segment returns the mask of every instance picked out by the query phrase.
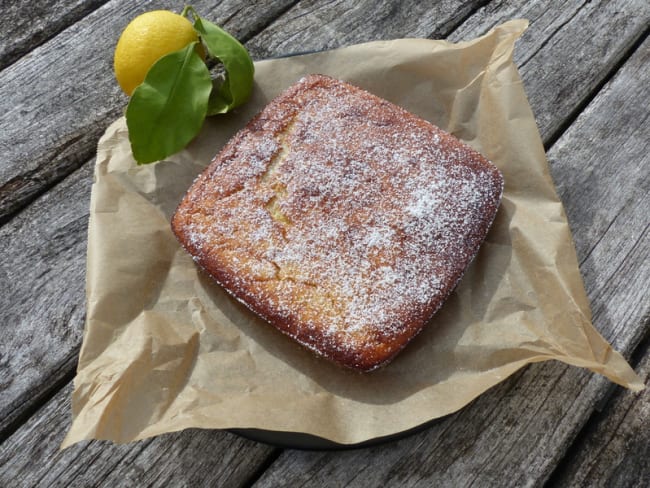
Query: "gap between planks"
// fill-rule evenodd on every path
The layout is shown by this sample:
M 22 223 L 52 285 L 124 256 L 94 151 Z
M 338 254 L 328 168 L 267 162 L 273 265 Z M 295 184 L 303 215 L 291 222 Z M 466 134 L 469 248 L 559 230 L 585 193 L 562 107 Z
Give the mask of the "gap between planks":
M 279 448 L 274 448 L 265 459 L 251 475 L 242 485 L 242 487 L 247 488 L 251 487 L 262 477 L 265 472 L 272 464 L 276 462 L 284 450 L 285 449 Z
M 583 447 L 596 430 L 599 424 L 606 420 L 609 415 L 610 408 L 625 395 L 630 395 L 621 387 L 613 384 L 609 391 L 577 434 L 574 440 L 568 447 L 564 455 L 551 473 L 544 486 L 560 486 L 564 480 L 571 467 L 577 455 L 582 451 Z M 630 363 L 635 371 L 639 371 L 639 366 L 650 352 L 650 317 L 646 317 L 645 323 L 646 327 L 646 332 L 643 338 L 633 352 L 630 358 Z
M 9 67 L 31 52 L 49 41 L 74 24 L 80 21 L 111 0 L 95 0 L 90 2 L 86 2 L 62 14 L 61 18 L 47 19 L 47 32 L 43 29 L 36 28 L 31 32 L 27 32 L 29 39 L 25 42 L 17 42 L 17 46 L 9 48 L 0 61 L 0 71 Z M 293 0 L 292 2 L 278 11 L 274 17 L 270 18 L 246 36 L 242 36 L 240 42 L 245 42 L 259 33 L 301 0 Z M 26 12 L 16 11 L 16 17 L 28 16 L 33 13 L 34 5 L 25 3 L 24 6 L 30 5 Z M 223 23 L 228 22 L 238 13 L 236 12 L 227 17 Z M 5 21 L 10 22 L 15 19 L 5 18 Z M 53 5 L 48 5 L 48 9 L 52 9 Z M 10 16 L 15 12 L 9 12 Z
M 606 74 L 604 78 L 593 87 L 589 92 L 585 98 L 578 103 L 574 109 L 556 129 L 549 135 L 548 139 L 544 144 L 545 151 L 548 152 L 580 115 L 588 105 L 592 102 L 607 83 L 619 72 L 624 65 L 644 43 L 650 33 L 650 25 L 630 46 L 623 54 L 621 58 L 616 62 Z
M 33 403 L 29 403 L 26 408 L 17 415 L 0 433 L 0 444 L 4 443 L 10 437 L 24 424 L 33 416 L 38 414 L 40 410 L 52 400 L 60 390 L 64 389 L 68 385 L 73 382 L 76 372 L 77 360 L 80 348 L 80 345 L 73 350 L 69 360 L 65 362 L 62 368 L 63 373 L 57 378 L 43 391 L 37 396 Z
M 99 8 L 110 0 L 91 0 L 75 6 L 57 18 L 61 10 L 68 9 L 69 5 L 57 5 L 53 2 L 45 2 L 47 5 L 37 5 L 38 2 L 12 2 L 15 4 L 8 7 L 8 11 L 3 12 L 3 22 L 8 23 L 4 26 L 19 24 L 18 29 L 23 31 L 25 37 L 21 39 L 10 39 L 11 33 L 4 39 L 7 44 L 0 56 L 0 72 L 9 67 L 33 50 L 51 40 L 67 28 Z M 34 19 L 34 12 L 40 13 L 45 8 L 52 17 L 45 19 L 39 17 Z M 9 45 L 11 41 L 14 41 L 13 45 Z

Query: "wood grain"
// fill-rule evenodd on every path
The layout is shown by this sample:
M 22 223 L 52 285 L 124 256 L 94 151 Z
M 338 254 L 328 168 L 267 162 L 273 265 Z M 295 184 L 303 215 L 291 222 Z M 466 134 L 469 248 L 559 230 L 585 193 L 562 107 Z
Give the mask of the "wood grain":
M 252 476 L 257 468 L 274 451 L 270 447 L 255 443 L 225 432 L 196 429 L 165 435 L 139 442 L 121 445 L 97 441 L 79 443 L 63 451 L 59 448 L 70 422 L 72 384 L 64 388 L 40 411 L 38 416 L 33 417 L 14 434 L 12 441 L 0 444 L 0 486 L 108 486 L 131 487 L 154 486 L 241 486 Z
M 491 3 L 482 9 L 450 36 L 451 40 L 466 39 L 483 33 L 491 26 L 511 17 L 531 18 L 531 28 L 524 35 L 516 54 L 516 60 L 543 139 L 550 144 L 572 119 L 595 94 L 611 71 L 615 70 L 621 58 L 626 58 L 629 50 L 647 33 L 650 22 L 650 3 L 644 0 L 620 0 L 580 1 L 564 2 L 561 10 L 553 0 L 532 1 L 517 0 Z
M 650 401 L 650 387 L 637 394 L 621 390 L 595 414 L 570 451 L 570 457 L 565 460 L 549 482 L 553 486 L 582 486 L 612 488 L 646 487 L 650 485 Z M 636 369 L 646 384 L 650 386 L 650 335 L 640 354 L 641 362 Z
M 320 2 L 316 0 L 300 2 L 275 21 L 270 26 L 249 42 L 247 46 L 256 57 L 263 58 L 278 56 L 294 52 L 304 52 L 324 50 L 352 44 L 376 40 L 405 37 L 444 38 L 479 6 L 486 2 L 479 0 L 446 0 L 434 2 L 387 0 L 380 1 L 364 0 L 353 2 L 338 1 L 330 2 Z
M 11 215 L 76 169 L 93 156 L 97 140 L 108 124 L 123 112 L 128 100 L 120 91 L 113 77 L 112 60 L 114 47 L 121 31 L 136 14 L 155 8 L 178 9 L 178 2 L 166 1 L 133 2 L 126 0 L 114 0 L 99 8 L 0 72 L 0 147 L 3 157 L 0 167 L 0 224 L 7 221 Z M 192 5 L 208 18 L 219 21 L 242 38 L 252 35 L 288 5 L 290 1 L 260 1 L 242 8 L 235 0 L 221 2 L 215 7 L 214 2 L 196 0 Z
M 82 334 L 85 315 L 85 264 L 87 224 L 93 161 L 83 167 L 46 194 L 0 230 L 0 255 L 4 257 L 0 263 L 0 323 L 4 324 L 3 339 L 0 343 L 0 390 L 0 432 L 4 432 L 22 417 L 24 411 L 48 396 L 49 391 L 74 371 Z
M 581 269 L 591 302 L 594 319 L 600 330 L 618 346 L 616 337 L 622 333 L 635 335 L 631 343 L 638 343 L 647 329 L 644 319 L 650 312 L 650 221 L 648 214 L 650 207 L 650 115 L 644 101 L 650 97 L 650 74 L 647 68 L 650 62 L 650 38 L 646 40 L 611 81 L 586 108 L 548 153 L 551 172 L 564 205 L 581 261 Z
M 515 52 L 515 62 L 519 67 L 528 60 L 552 38 L 554 34 L 573 18 L 586 2 L 582 1 L 575 1 L 565 2 L 561 8 L 552 8 L 558 4 L 550 0 L 493 0 L 480 8 L 448 36 L 448 41 L 457 42 L 482 35 L 498 25 L 512 19 L 518 18 L 527 19 L 530 23 L 530 27 L 526 32 L 517 42 Z
M 0 23 L 0 37 L 3 41 L 0 45 L 0 71 L 23 55 L 29 52 L 39 45 L 56 35 L 68 26 L 74 23 L 103 4 L 107 0 L 79 0 L 69 1 L 59 0 L 55 1 L 39 0 L 28 2 L 18 2 L 11 0 L 0 0 L 0 11 L 4 20 Z

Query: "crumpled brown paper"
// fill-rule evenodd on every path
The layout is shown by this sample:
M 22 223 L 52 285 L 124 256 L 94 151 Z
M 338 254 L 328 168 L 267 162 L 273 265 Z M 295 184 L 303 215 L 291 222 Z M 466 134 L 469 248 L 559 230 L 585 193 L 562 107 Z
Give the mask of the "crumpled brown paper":
M 122 118 L 109 127 L 99 144 L 89 227 L 87 286 L 87 322 L 73 398 L 74 420 L 63 446 L 88 438 L 125 442 L 186 428 L 252 428 L 311 434 L 346 445 L 397 433 L 457 410 L 528 363 L 554 359 L 593 370 L 630 389 L 641 389 L 643 384 L 620 355 L 594 330 L 567 221 L 551 180 L 539 134 L 512 58 L 514 43 L 528 25 L 525 21 L 511 21 L 472 41 L 458 44 L 418 39 L 374 42 L 327 52 L 256 63 L 256 84 L 253 99 L 239 113 L 210 119 L 199 137 L 185 150 L 160 164 L 138 167 L 131 158 L 125 122 Z M 314 356 L 254 316 L 202 273 L 174 239 L 169 227 L 170 215 L 193 179 L 237 130 L 273 97 L 305 74 L 318 72 L 343 79 L 394 102 L 455 134 L 491 159 L 504 173 L 506 186 L 502 204 L 486 242 L 453 295 L 428 326 L 389 366 L 368 375 L 347 371 Z

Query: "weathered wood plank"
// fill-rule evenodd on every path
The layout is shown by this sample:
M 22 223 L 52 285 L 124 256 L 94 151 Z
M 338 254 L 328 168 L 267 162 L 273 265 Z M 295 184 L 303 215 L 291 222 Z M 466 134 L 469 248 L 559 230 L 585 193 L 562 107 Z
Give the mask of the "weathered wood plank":
M 8 0 L 1 0 L 0 4 L 3 20 L 0 24 L 0 37 L 3 41 L 0 45 L 0 71 L 4 68 L 39 45 L 56 35 L 64 29 L 108 1 L 106 0 L 81 0 L 69 1 L 59 0 L 54 2 L 46 0 L 40 0 L 28 2 L 19 2 Z
M 612 488 L 646 487 L 650 485 L 650 401 L 650 387 L 645 390 L 637 394 L 627 391 L 619 391 L 590 421 L 587 427 L 571 450 L 571 455 L 550 480 L 552 486 L 582 486 Z M 642 352 L 642 361 L 636 368 L 646 384 L 650 386 L 650 342 L 646 342 Z
M 37 195 L 79 167 L 93 155 L 97 140 L 109 122 L 121 114 L 127 101 L 114 80 L 112 68 L 112 59 L 114 47 L 121 31 L 131 19 L 141 12 L 155 8 L 179 9 L 179 4 L 170 0 L 141 2 L 114 0 L 97 9 L 44 44 L 23 57 L 0 73 L 0 151 L 4 155 L 0 164 L 0 224 Z M 260 1 L 243 7 L 235 0 L 224 1 L 215 6 L 214 2 L 199 0 L 192 3 L 206 17 L 220 22 L 244 39 L 253 34 L 290 4 L 290 0 L 272 1 Z
M 93 161 L 91 161 L 29 207 L 16 218 L 0 229 L 0 321 L 3 325 L 3 339 L 0 343 L 0 373 L 2 394 L 0 398 L 0 433 L 4 431 L 20 418 L 25 410 L 36 404 L 74 370 L 81 340 L 85 315 L 85 264 L 87 224 Z
M 577 402 L 578 408 L 564 419 L 565 424 L 558 426 L 558 430 L 554 431 L 552 426 L 547 424 L 530 431 L 531 435 L 540 436 L 544 441 L 544 436 L 554 435 L 569 439 L 590 411 L 592 405 L 584 401 L 584 398 L 595 398 L 601 394 L 607 382 L 595 380 L 588 374 L 580 372 L 573 368 L 566 368 L 560 365 L 547 367 L 547 365 L 527 369 L 524 374 L 508 382 L 487 395 L 478 400 L 479 407 L 473 406 L 466 413 L 462 413 L 463 417 L 457 422 L 464 422 L 467 426 L 466 430 L 460 429 L 456 435 L 457 423 L 449 424 L 448 428 L 454 430 L 454 435 L 445 434 L 442 430 L 434 436 L 437 431 L 427 431 L 419 443 L 414 446 L 412 451 L 399 447 L 397 456 L 408 456 L 418 449 L 423 451 L 422 456 L 415 456 L 413 466 L 416 470 L 418 464 L 432 464 L 431 470 L 440 469 L 440 464 L 436 465 L 434 460 L 441 454 L 439 450 L 432 451 L 430 444 L 434 442 L 440 442 L 442 447 L 453 448 L 449 444 L 456 443 L 466 446 L 478 435 L 483 433 L 483 443 L 487 442 L 485 436 L 496 439 L 503 435 L 503 431 L 516 432 L 522 432 L 522 427 L 518 424 L 534 423 L 537 414 L 543 419 L 553 418 L 558 419 L 562 412 L 561 408 L 555 410 L 555 416 L 550 416 L 550 412 L 557 407 L 553 403 L 558 403 L 562 406 L 572 394 L 579 395 Z M 537 405 L 539 397 L 536 393 L 525 392 L 526 388 L 536 392 L 540 391 L 540 381 L 542 384 L 549 383 L 557 383 L 542 406 Z M 348 466 L 366 466 L 370 470 L 374 470 L 379 466 L 372 458 L 372 453 L 377 450 L 361 451 L 368 452 L 371 461 L 365 458 L 356 459 Z M 462 471 L 461 461 L 469 454 L 455 450 L 458 457 L 454 458 L 452 453 L 446 459 L 453 467 L 454 472 Z M 45 328 L 44 324 L 49 320 L 47 315 L 38 318 L 42 323 L 29 326 L 32 331 L 33 340 L 39 340 L 35 333 Z M 327 459 L 311 458 L 316 463 L 322 462 L 325 472 L 335 472 L 342 467 L 333 466 Z M 643 256 L 639 247 L 628 250 L 633 253 L 628 256 L 626 263 L 638 262 Z M 16 441 L 17 437 L 13 436 L 7 442 L 8 449 L 10 448 L 17 451 L 23 448 L 24 437 L 20 442 Z M 601 239 L 599 246 L 607 260 L 611 258 L 608 239 Z M 34 364 L 44 360 L 43 370 L 56 367 L 45 356 L 35 358 Z M 624 231 L 627 227 L 630 219 L 635 220 L 638 211 L 633 211 L 628 220 L 624 219 L 619 222 Z M 396 469 L 395 458 L 384 458 L 382 453 L 377 462 L 382 463 L 381 459 L 388 459 L 389 470 Z M 520 410 L 522 403 L 516 400 L 520 398 L 531 398 L 528 402 L 522 405 L 526 415 L 522 419 Z M 642 283 L 645 274 L 632 279 L 632 285 Z M 483 430 L 486 426 L 484 422 L 494 421 L 492 428 L 488 433 Z M 84 212 L 88 202 L 78 201 L 79 211 Z M 631 240 L 627 234 L 616 235 L 622 242 Z M 396 480 L 400 479 L 401 474 L 396 471 L 391 474 L 391 479 Z M 30 355 L 28 345 L 17 353 Z M 598 267 L 593 279 L 597 281 L 602 278 Z M 396 445 L 386 446 L 386 450 L 390 451 L 403 444 L 399 443 Z M 357 483 L 374 479 L 381 479 L 381 473 L 376 478 L 358 479 Z M 41 473 L 51 469 L 51 465 L 47 464 L 41 468 Z M 46 438 L 36 436 L 37 442 L 48 443 Z M 79 234 L 74 231 L 69 235 L 84 238 L 85 233 Z M 28 401 L 28 390 L 23 392 L 22 401 Z M 38 237 L 36 230 L 25 242 Z M 553 459 L 545 458 L 543 462 L 552 465 Z M 67 286 L 66 281 L 55 281 L 60 286 Z M 83 258 L 76 266 L 83 270 Z M 486 410 L 494 412 L 488 416 L 483 415 Z M 613 274 L 623 281 L 626 276 Z M 302 469 L 305 465 L 297 464 L 294 468 Z M 638 311 L 630 318 L 626 319 L 632 322 Z M 51 202 L 54 210 L 59 203 Z M 494 472 L 495 479 L 503 474 Z M 362 472 L 359 476 L 366 476 L 366 472 L 360 468 Z M 584 393 L 580 391 L 583 384 L 586 389 Z M 68 194 L 74 195 L 75 190 L 69 190 Z M 542 445 L 549 445 L 548 439 L 542 443 Z M 515 445 L 511 437 L 509 446 Z M 612 263 L 611 269 L 616 268 L 616 263 Z M 617 316 L 612 315 L 612 320 L 617 320 Z M 28 295 L 25 299 L 33 303 Z M 623 296 L 625 290 L 618 290 Z M 340 459 L 348 459 L 345 454 Z M 41 427 L 38 432 L 47 430 Z M 379 471 L 385 473 L 383 466 Z M 406 439 L 403 443 L 413 442 Z M 601 184 L 609 184 L 609 181 L 605 181 Z M 553 453 L 554 456 L 559 456 L 559 453 Z M 337 478 L 326 480 L 331 482 Z M 602 300 L 610 299 L 603 296 Z M 629 321 L 627 325 L 634 326 Z M 428 479 L 434 479 L 430 474 Z M 569 380 L 562 380 L 568 376 Z M 61 409 L 68 409 L 62 405 Z M 529 455 L 534 458 L 535 453 Z M 594 241 L 584 240 L 588 243 Z M 484 457 L 486 462 L 490 459 Z M 590 281 L 587 286 L 592 286 Z M 567 60 L 571 58 L 567 54 Z M 625 303 L 625 295 L 622 302 Z M 131 459 L 127 457 L 125 462 Z M 158 461 L 162 464 L 166 461 Z M 283 462 L 287 460 L 283 457 Z M 25 222 L 24 226 L 29 225 Z M 455 458 L 454 462 L 450 461 Z
M 524 84 L 527 88 L 529 100 L 544 140 L 552 142 L 562 130 L 565 123 L 590 100 L 611 71 L 615 69 L 620 59 L 647 33 L 650 22 L 650 3 L 644 0 L 611 0 L 566 2 L 561 9 L 551 0 L 534 1 L 520 0 L 502 0 L 488 4 L 466 23 L 450 36 L 453 41 L 481 34 L 492 25 L 513 17 L 526 17 L 531 19 L 531 29 L 523 37 L 517 52 L 517 61 Z
M 480 8 L 462 24 L 448 36 L 448 40 L 455 42 L 482 35 L 496 26 L 513 18 L 521 18 L 528 19 L 531 27 L 517 42 L 515 53 L 515 62 L 519 67 L 528 60 L 553 37 L 553 35 L 575 16 L 584 6 L 585 1 L 577 1 L 565 2 L 561 8 L 552 8 L 555 4 L 550 0 L 538 0 L 534 1 L 520 0 L 493 0 Z
M 389 0 L 379 1 L 365 0 L 353 2 L 338 1 L 332 2 L 323 2 L 309 0 L 300 2 L 283 15 L 270 26 L 249 42 L 247 46 L 256 57 L 263 58 L 278 56 L 292 52 L 318 51 L 368 41 L 406 37 L 444 38 L 479 6 L 486 2 L 482 0 L 447 0 L 431 2 Z
M 610 387 L 605 380 L 581 370 L 557 364 L 543 364 L 529 367 L 517 378 L 481 397 L 466 409 L 443 420 L 427 431 L 393 445 L 341 454 L 285 451 L 259 481 L 259 486 L 273 486 L 279 482 L 302 485 L 353 486 L 398 484 L 412 486 L 450 485 L 506 486 L 541 485 Z M 569 220 L 576 226 L 576 238 L 587 290 L 592 301 L 595 325 L 615 346 L 629 355 L 648 330 L 650 267 L 649 225 L 650 195 L 648 168 L 650 164 L 650 128 L 645 102 L 650 95 L 650 75 L 647 70 L 650 41 L 646 41 L 549 152 L 555 179 L 560 182 L 560 196 L 568 203 Z M 598 222 L 593 233 L 582 226 L 582 222 Z
M 153 486 L 241 486 L 254 474 L 256 470 L 274 450 L 270 447 L 245 440 L 225 432 L 193 429 L 182 433 L 174 433 L 135 443 L 119 445 L 96 441 L 80 443 L 63 451 L 59 448 L 70 422 L 72 383 L 64 388 L 35 416 L 14 433 L 10 440 L 0 445 L 0 486 L 111 486 L 130 487 Z

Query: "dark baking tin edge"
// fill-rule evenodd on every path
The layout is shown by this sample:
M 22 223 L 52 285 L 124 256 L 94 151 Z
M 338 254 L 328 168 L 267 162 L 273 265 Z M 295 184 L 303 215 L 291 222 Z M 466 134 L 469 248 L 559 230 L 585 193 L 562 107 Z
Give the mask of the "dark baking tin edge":
M 304 433 L 276 431 L 252 428 L 245 428 L 227 429 L 226 431 L 249 440 L 265 444 L 276 448 L 312 451 L 334 451 L 353 450 L 377 446 L 402 439 L 421 432 L 442 420 L 444 417 L 433 419 L 419 425 L 400 432 L 370 439 L 358 443 L 348 444 L 343 444 L 318 436 Z

